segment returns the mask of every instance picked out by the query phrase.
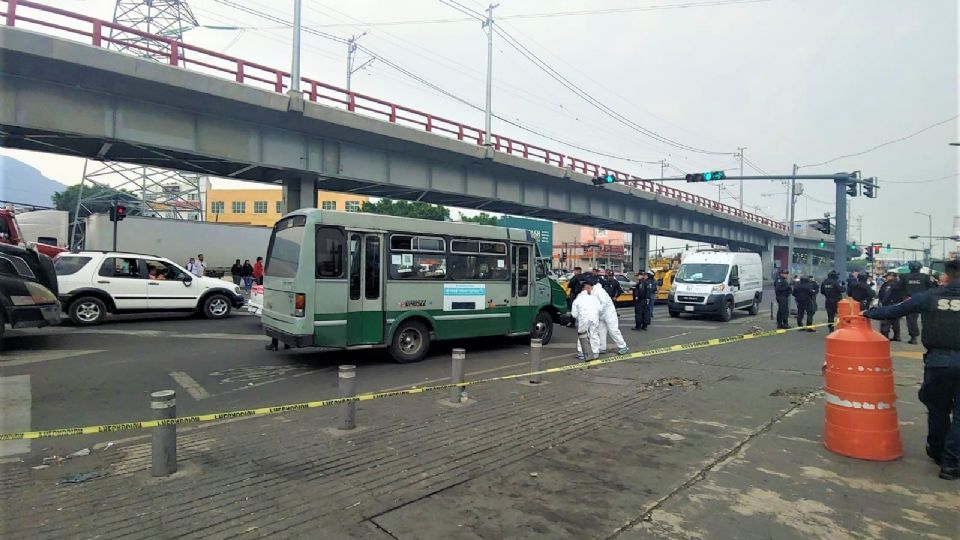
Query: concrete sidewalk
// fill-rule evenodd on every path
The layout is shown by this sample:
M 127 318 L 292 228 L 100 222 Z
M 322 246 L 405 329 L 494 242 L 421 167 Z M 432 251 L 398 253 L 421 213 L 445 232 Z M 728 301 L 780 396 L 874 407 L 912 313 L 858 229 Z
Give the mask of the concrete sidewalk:
M 556 375 L 538 387 L 506 381 L 470 388 L 471 401 L 456 408 L 443 403 L 446 393 L 367 401 L 358 408 L 358 430 L 336 432 L 336 410 L 305 411 L 193 429 L 179 436 L 180 472 L 160 481 L 149 476 L 149 445 L 141 442 L 122 443 L 39 470 L 42 442 L 27 462 L 2 466 L 0 535 L 11 538 L 257 538 L 651 538 L 960 538 L 960 484 L 939 480 L 923 452 L 925 415 L 914 394 L 921 364 L 911 357 L 897 358 L 899 406 L 906 457 L 891 463 L 868 463 L 827 453 L 819 442 L 823 416 L 820 394 L 823 335 L 793 334 Z M 70 474 L 94 472 L 97 476 L 80 484 L 57 484 Z

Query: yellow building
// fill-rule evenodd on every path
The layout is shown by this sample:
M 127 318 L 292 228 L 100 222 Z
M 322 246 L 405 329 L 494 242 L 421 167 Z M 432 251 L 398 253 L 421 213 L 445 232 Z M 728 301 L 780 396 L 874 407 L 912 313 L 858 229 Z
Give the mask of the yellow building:
M 267 188 L 265 189 L 209 189 L 206 194 L 206 221 L 255 225 L 272 227 L 282 215 L 282 188 Z M 359 211 L 363 202 L 367 201 L 369 197 L 353 194 L 346 194 L 322 191 L 318 191 L 318 207 L 325 210 L 348 211 Z

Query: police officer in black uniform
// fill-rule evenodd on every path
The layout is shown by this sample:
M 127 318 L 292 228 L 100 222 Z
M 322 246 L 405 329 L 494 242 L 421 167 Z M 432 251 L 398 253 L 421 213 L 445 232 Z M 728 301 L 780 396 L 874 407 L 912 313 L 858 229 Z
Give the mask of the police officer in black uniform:
M 792 287 L 788 279 L 788 272 L 782 269 L 774 283 L 775 295 L 778 307 L 777 312 L 777 329 L 789 329 L 789 298 L 792 291 Z
M 635 315 L 635 325 L 634 330 L 646 330 L 652 321 L 653 311 L 656 295 L 657 285 L 650 272 L 641 272 L 637 274 L 638 280 L 632 290 Z
M 939 477 L 948 480 L 960 480 L 960 260 L 951 260 L 945 266 L 949 280 L 946 286 L 915 294 L 903 303 L 887 307 L 877 307 L 863 314 L 870 319 L 888 320 L 912 314 L 921 315 L 923 324 L 922 343 L 927 350 L 924 356 L 924 379 L 918 397 L 928 408 L 927 454 L 941 467 Z
M 831 333 L 834 329 L 834 323 L 836 318 L 838 303 L 842 298 L 845 288 L 838 279 L 839 275 L 835 270 L 830 272 L 820 287 L 820 294 L 825 295 L 825 304 L 828 320 L 828 328 Z
M 608 294 L 615 304 L 618 297 L 624 293 L 623 289 L 612 270 L 607 270 L 606 274 L 601 276 L 600 284 L 607 294 Z
M 793 287 L 793 295 L 797 302 L 797 326 L 812 326 L 817 292 L 816 284 L 810 280 L 808 276 L 801 276 L 799 282 Z M 815 328 L 807 328 L 806 331 L 815 332 Z
M 574 268 L 573 275 L 568 282 L 569 295 L 568 302 L 568 310 L 572 306 L 572 302 L 579 294 L 582 290 L 584 282 L 584 276 L 582 272 L 582 268 L 578 266 Z
M 880 306 L 891 306 L 902 302 L 904 299 L 901 293 L 901 286 L 897 277 L 897 273 L 893 271 L 889 271 L 884 277 L 884 281 L 880 288 L 878 296 Z M 880 332 L 891 341 L 901 341 L 901 331 L 900 318 L 890 320 L 881 321 Z M 889 335 L 892 328 L 892 337 Z
M 856 279 L 849 284 L 848 289 L 848 295 L 860 304 L 861 311 L 864 311 L 869 308 L 869 305 L 874 296 L 874 292 L 868 284 L 868 276 L 865 274 L 859 274 Z
M 910 272 L 901 278 L 901 286 L 900 293 L 903 298 L 909 298 L 919 293 L 927 291 L 933 286 L 929 276 L 920 272 L 922 265 L 916 261 L 911 261 L 908 265 Z M 920 334 L 920 330 L 918 324 L 918 313 L 907 314 L 907 327 L 910 338 L 908 344 L 917 344 L 917 338 Z

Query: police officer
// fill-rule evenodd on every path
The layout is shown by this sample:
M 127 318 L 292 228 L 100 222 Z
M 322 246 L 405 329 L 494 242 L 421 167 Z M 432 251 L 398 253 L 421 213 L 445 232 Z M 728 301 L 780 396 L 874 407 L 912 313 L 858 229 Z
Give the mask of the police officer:
M 569 295 L 568 302 L 568 308 L 572 307 L 572 303 L 577 297 L 583 288 L 584 278 L 581 267 L 578 266 L 573 269 L 573 275 L 568 282 Z
M 851 282 L 848 288 L 848 295 L 860 304 L 861 311 L 864 311 L 869 308 L 870 303 L 873 298 L 874 294 L 873 290 L 868 286 L 868 276 L 865 274 L 858 274 L 855 280 Z
M 897 273 L 893 271 L 889 271 L 885 274 L 883 283 L 880 288 L 878 295 L 879 305 L 884 306 L 891 306 L 902 302 L 904 299 L 901 293 L 901 286 L 897 277 Z M 880 332 L 891 341 L 900 341 L 901 331 L 900 318 L 890 320 L 881 321 Z M 892 337 L 889 335 L 892 328 L 893 333 Z
M 635 325 L 634 330 L 646 330 L 652 321 L 655 298 L 657 287 L 656 282 L 649 272 L 640 272 L 638 275 L 638 280 L 632 291 L 635 316 Z
M 960 480 L 960 260 L 952 260 L 945 265 L 949 280 L 946 286 L 915 294 L 904 302 L 896 305 L 868 310 L 864 315 L 872 319 L 889 320 L 911 314 L 921 315 L 923 324 L 922 343 L 927 350 L 924 356 L 924 377 L 918 398 L 926 405 L 928 412 L 927 454 L 941 467 L 939 477 L 948 480 Z
M 624 293 L 623 289 L 612 270 L 607 270 L 604 276 L 602 276 L 600 284 L 604 290 L 611 298 L 615 304 L 618 297 Z
M 778 304 L 777 317 L 777 329 L 789 329 L 789 298 L 792 291 L 792 287 L 788 279 L 788 272 L 782 269 L 774 283 L 775 296 Z
M 903 298 L 909 298 L 919 293 L 924 292 L 931 288 L 932 284 L 928 276 L 920 272 L 922 265 L 916 261 L 911 261 L 908 265 L 909 273 L 904 276 L 901 280 L 901 288 L 900 293 Z M 918 324 L 918 313 L 907 314 L 907 327 L 910 338 L 908 344 L 917 344 L 917 338 L 920 334 L 920 330 Z
M 842 299 L 842 295 L 846 288 L 839 281 L 839 274 L 835 270 L 829 272 L 828 276 L 820 286 L 820 293 L 825 296 L 825 304 L 828 320 L 828 327 L 831 333 L 834 329 L 834 324 L 837 314 L 838 302 Z
M 817 292 L 816 285 L 806 276 L 801 276 L 798 283 L 794 286 L 793 295 L 797 302 L 797 326 L 812 326 L 815 301 Z M 807 328 L 806 331 L 815 332 L 815 328 Z M 804 325 L 804 317 L 807 321 Z

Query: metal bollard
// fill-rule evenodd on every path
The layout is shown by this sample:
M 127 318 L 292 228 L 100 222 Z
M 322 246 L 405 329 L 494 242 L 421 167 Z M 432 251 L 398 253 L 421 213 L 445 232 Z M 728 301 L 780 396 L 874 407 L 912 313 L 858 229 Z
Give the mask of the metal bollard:
M 537 373 L 543 369 L 542 356 L 542 340 L 538 338 L 532 338 L 530 344 L 531 348 L 530 352 L 531 370 L 534 374 L 530 376 L 529 382 L 533 384 L 539 384 L 541 381 L 541 375 Z
M 452 366 L 451 383 L 455 384 L 464 383 L 464 372 L 465 349 L 455 347 L 452 351 Z M 464 386 L 453 386 L 450 390 L 450 402 L 456 404 L 461 403 L 462 393 Z
M 177 471 L 176 425 L 166 425 L 154 428 L 152 434 L 152 451 L 151 474 L 155 477 L 167 476 Z M 176 392 L 172 390 L 164 390 L 151 393 L 151 408 L 153 412 L 154 419 L 159 420 L 176 418 Z
M 588 333 L 578 333 L 578 339 L 585 359 L 591 360 L 596 358 L 592 351 L 591 345 Z
M 356 397 L 356 392 L 355 365 L 340 365 L 338 374 L 339 380 L 340 397 L 345 398 Z M 355 417 L 356 409 L 356 401 L 352 401 L 341 404 L 341 416 L 340 429 L 345 430 L 350 430 L 356 427 Z

